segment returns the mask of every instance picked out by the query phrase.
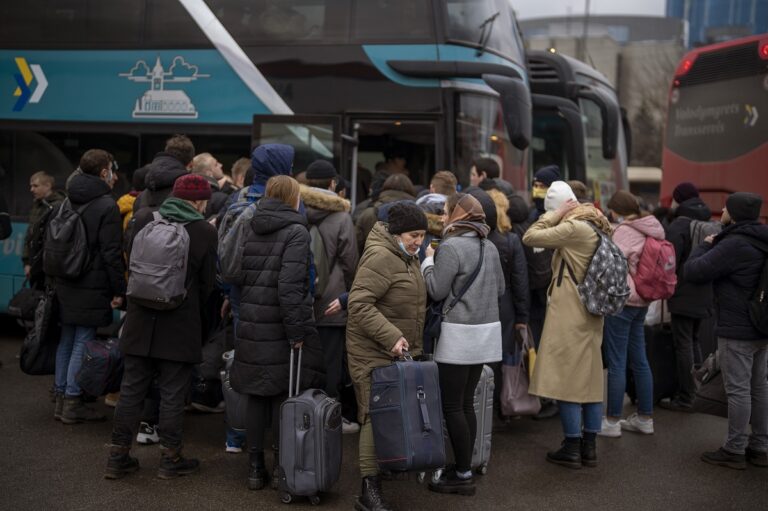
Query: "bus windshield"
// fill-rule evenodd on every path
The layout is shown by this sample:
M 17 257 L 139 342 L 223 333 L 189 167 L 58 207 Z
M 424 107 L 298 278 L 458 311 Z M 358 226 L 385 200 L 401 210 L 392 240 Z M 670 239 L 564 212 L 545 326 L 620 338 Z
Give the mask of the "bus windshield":
M 523 46 L 510 4 L 508 0 L 445 0 L 446 22 L 446 36 L 448 40 L 477 46 L 492 50 L 517 62 L 524 62 Z

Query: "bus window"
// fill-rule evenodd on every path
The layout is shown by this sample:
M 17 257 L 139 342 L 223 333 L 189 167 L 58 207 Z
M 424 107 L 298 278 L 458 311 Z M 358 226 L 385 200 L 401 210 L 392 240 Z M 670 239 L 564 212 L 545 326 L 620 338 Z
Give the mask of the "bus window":
M 310 163 L 318 159 L 324 159 L 332 161 L 338 166 L 339 151 L 335 151 L 338 145 L 337 141 L 338 133 L 337 128 L 333 122 L 312 122 L 302 123 L 298 117 L 292 122 L 279 121 L 279 118 L 269 119 L 276 116 L 254 116 L 254 123 L 253 146 L 273 143 L 287 144 L 295 148 L 295 153 L 293 167 L 293 173 L 304 171 Z
M 463 186 L 469 184 L 469 173 L 474 159 L 480 157 L 493 157 L 500 165 L 502 172 L 501 177 L 509 181 L 517 188 L 525 187 L 525 179 L 522 175 L 523 153 L 511 144 L 504 123 L 500 105 L 497 98 L 478 94 L 465 93 L 458 95 L 456 119 L 456 133 L 455 162 L 456 168 L 452 169 Z
M 571 146 L 573 142 L 569 125 L 563 117 L 554 111 L 540 111 L 534 116 L 533 131 L 533 139 L 531 145 L 531 149 L 533 172 L 547 165 L 556 165 L 560 168 L 562 177 L 567 180 L 571 178 L 571 173 L 568 156 L 571 152 Z
M 585 135 L 586 159 L 586 170 L 587 186 L 593 191 L 595 202 L 607 201 L 617 189 L 614 181 L 613 160 L 608 160 L 603 157 L 602 146 L 602 120 L 600 107 L 593 101 L 580 98 L 579 103 L 582 111 Z M 620 136 L 619 145 L 624 151 L 624 139 Z
M 494 50 L 516 62 L 524 62 L 523 48 L 515 30 L 509 30 L 517 25 L 508 0 L 445 0 L 445 6 L 447 18 L 447 26 L 446 35 L 447 39 L 474 44 L 479 44 L 483 38 L 488 49 Z
M 179 1 L 157 0 L 147 0 L 145 32 L 144 38 L 145 42 L 152 46 L 160 45 L 164 46 L 173 45 L 184 48 L 205 47 L 210 47 L 211 43 Z
M 401 0 L 387 0 L 383 1 L 357 0 L 354 11 L 353 26 L 353 40 L 358 41 L 375 41 L 379 42 L 401 40 L 411 42 L 417 40 L 433 40 L 433 23 L 430 2 L 425 1 Z

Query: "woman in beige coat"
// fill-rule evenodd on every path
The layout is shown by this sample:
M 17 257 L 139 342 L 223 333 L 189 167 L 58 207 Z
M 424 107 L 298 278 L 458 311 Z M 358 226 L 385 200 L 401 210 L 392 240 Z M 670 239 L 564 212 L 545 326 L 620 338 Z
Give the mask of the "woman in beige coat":
M 561 420 L 565 438 L 561 449 L 547 454 L 547 460 L 570 468 L 593 467 L 597 465 L 595 438 L 601 427 L 603 388 L 603 372 L 601 351 L 603 319 L 588 312 L 578 296 L 577 286 L 583 279 L 600 239 L 593 226 L 610 236 L 612 227 L 599 210 L 589 204 L 579 204 L 569 186 L 561 181 L 552 184 L 545 199 L 546 213 L 524 234 L 523 241 L 528 246 L 555 250 L 552 262 L 553 278 L 548 290 L 548 306 L 540 345 L 530 389 L 531 394 L 558 400 Z M 573 271 L 574 282 L 567 267 Z

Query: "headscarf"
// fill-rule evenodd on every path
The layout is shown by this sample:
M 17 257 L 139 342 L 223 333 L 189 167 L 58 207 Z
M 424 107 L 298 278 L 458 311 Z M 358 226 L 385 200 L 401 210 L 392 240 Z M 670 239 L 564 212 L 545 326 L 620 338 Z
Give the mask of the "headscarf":
M 602 212 L 591 204 L 581 204 L 564 216 L 560 221 L 573 220 L 578 220 L 590 222 L 610 237 L 613 233 L 613 229 L 608 220 Z
M 481 238 L 487 237 L 490 231 L 489 227 L 485 222 L 485 214 L 479 201 L 471 195 L 465 194 L 459 200 L 450 215 L 446 226 L 443 231 L 443 237 L 446 238 L 463 234 L 472 231 L 477 232 Z

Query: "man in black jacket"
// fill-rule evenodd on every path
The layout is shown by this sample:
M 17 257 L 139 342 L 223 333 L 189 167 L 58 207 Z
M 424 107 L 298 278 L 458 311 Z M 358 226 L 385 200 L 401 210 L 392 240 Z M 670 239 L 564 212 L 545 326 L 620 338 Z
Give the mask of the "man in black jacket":
M 750 318 L 750 302 L 760 282 L 768 248 L 768 227 L 758 222 L 763 198 L 753 193 L 734 193 L 728 198 L 721 220 L 726 226 L 720 234 L 706 238 L 705 242 L 694 250 L 684 268 L 685 278 L 694 283 L 713 283 L 717 299 L 719 323 L 717 328 L 719 361 L 723 373 L 726 393 L 728 397 L 728 433 L 726 442 L 719 450 L 702 454 L 702 461 L 735 469 L 744 469 L 747 461 L 756 466 L 768 468 L 768 380 L 768 337 L 755 328 Z M 747 433 L 751 421 L 752 434 Z
M 138 196 L 134 204 L 134 212 L 138 212 L 142 207 L 150 207 L 157 209 L 169 195 L 177 178 L 189 173 L 189 168 L 195 155 L 195 147 L 189 138 L 184 135 L 175 135 L 167 140 L 164 151 L 156 154 L 152 162 L 148 165 L 149 169 L 145 178 L 146 189 Z
M 205 221 L 203 214 L 211 194 L 210 185 L 202 176 L 186 175 L 176 180 L 171 197 L 164 201 L 158 211 L 161 216 L 173 222 L 183 222 L 189 237 L 189 250 L 186 281 L 187 294 L 183 302 L 176 309 L 160 310 L 143 306 L 129 299 L 126 317 L 121 337 L 121 350 L 125 356 L 121 395 L 115 411 L 111 450 L 105 477 L 112 479 L 119 478 L 138 469 L 138 460 L 129 456 L 132 440 L 138 427 L 143 403 L 153 379 L 156 375 L 161 398 L 159 412 L 159 435 L 163 456 L 157 477 L 168 479 L 197 472 L 199 465 L 198 460 L 185 458 L 181 455 L 184 406 L 189 389 L 194 365 L 202 362 L 203 309 L 215 287 L 217 234 L 215 228 Z M 153 220 L 153 212 L 147 209 L 136 213 L 137 232 Z
M 673 244 L 676 252 L 677 284 L 674 295 L 668 300 L 676 356 L 678 391 L 671 400 L 659 402 L 660 407 L 676 411 L 693 412 L 692 404 L 695 391 L 695 383 L 691 372 L 695 362 L 695 350 L 699 349 L 699 332 L 703 320 L 711 316 L 713 304 L 712 286 L 710 282 L 700 283 L 689 282 L 684 278 L 683 268 L 691 253 L 697 247 L 692 247 L 691 228 L 691 221 L 708 221 L 712 218 L 710 209 L 699 197 L 698 191 L 692 183 L 682 183 L 674 189 L 673 198 L 678 205 L 675 211 L 675 218 L 666 231 L 666 239 Z
M 56 278 L 55 285 L 62 325 L 61 339 L 57 350 L 55 376 L 56 403 L 54 418 L 67 424 L 106 419 L 103 415 L 85 405 L 82 400 L 82 391 L 75 380 L 82 363 L 84 346 L 86 342 L 94 339 L 96 328 L 109 325 L 112 321 L 112 309 L 121 307 L 125 290 L 124 265 L 121 250 L 122 227 L 120 214 L 115 201 L 112 197 L 110 185 L 113 181 L 112 156 L 104 150 L 92 149 L 85 152 L 80 161 L 79 172 L 70 179 L 67 186 L 68 196 L 73 208 L 84 208 L 80 214 L 86 233 L 90 263 L 82 275 L 74 279 Z

